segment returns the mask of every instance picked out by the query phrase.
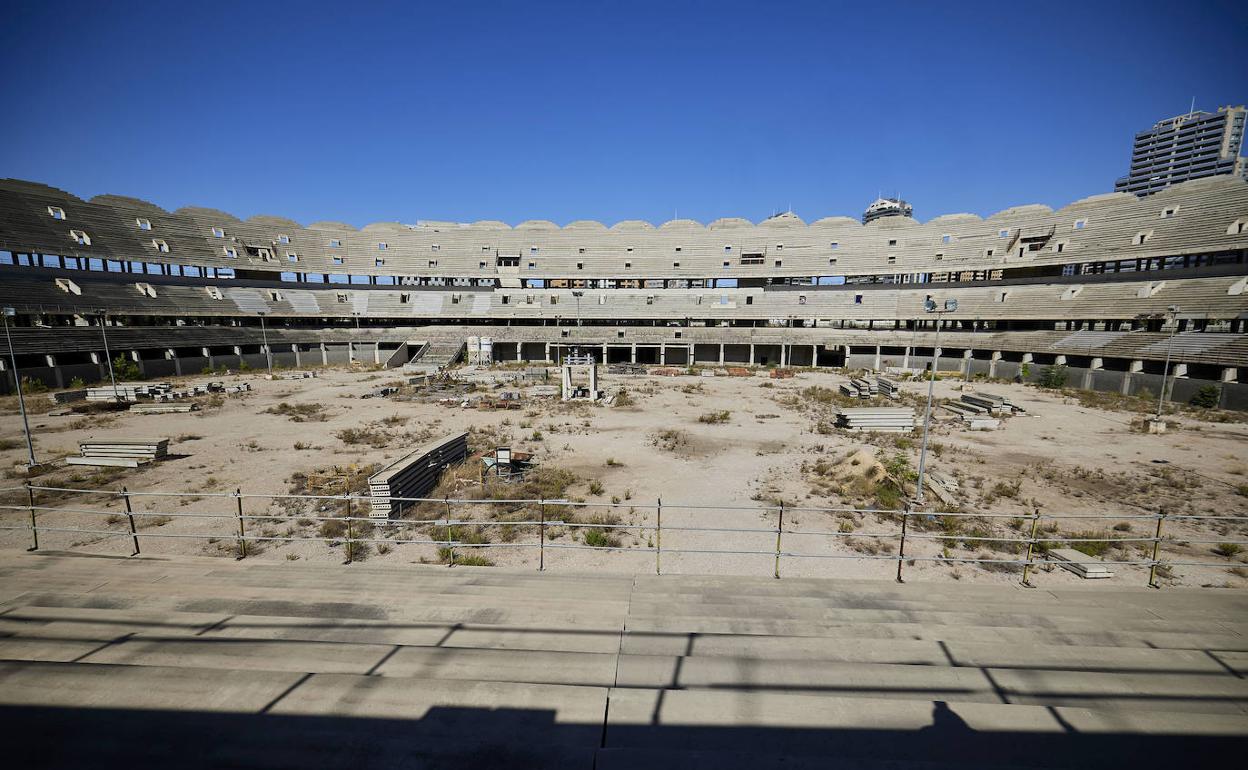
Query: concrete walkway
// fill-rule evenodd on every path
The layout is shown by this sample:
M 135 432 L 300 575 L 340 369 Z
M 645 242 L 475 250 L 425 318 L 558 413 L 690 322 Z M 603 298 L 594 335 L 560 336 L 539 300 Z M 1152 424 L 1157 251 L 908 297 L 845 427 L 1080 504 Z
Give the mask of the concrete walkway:
M 1248 597 L 1228 591 L 1084 587 L 1050 590 L 995 586 L 737 578 L 544 574 L 459 567 L 248 563 L 206 558 L 132 559 L 8 551 L 0 554 L 0 721 L 13 767 L 276 767 L 845 768 L 1199 766 L 1246 754 L 1248 740 Z

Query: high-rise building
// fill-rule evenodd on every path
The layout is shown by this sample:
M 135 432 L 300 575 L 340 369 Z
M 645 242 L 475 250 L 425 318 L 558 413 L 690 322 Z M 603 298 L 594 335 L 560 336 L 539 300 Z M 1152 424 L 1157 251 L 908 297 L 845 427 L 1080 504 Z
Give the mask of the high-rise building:
M 1141 197 L 1150 195 L 1175 183 L 1217 175 L 1232 174 L 1248 178 L 1248 163 L 1240 154 L 1244 136 L 1246 109 L 1242 106 L 1222 107 L 1215 113 L 1195 111 L 1158 122 L 1151 129 L 1135 134 L 1129 174 L 1117 180 L 1114 190 L 1134 194 Z
M 913 212 L 912 206 L 900 198 L 881 198 L 876 199 L 866 210 L 862 217 L 863 224 L 886 217 L 896 216 L 911 217 Z

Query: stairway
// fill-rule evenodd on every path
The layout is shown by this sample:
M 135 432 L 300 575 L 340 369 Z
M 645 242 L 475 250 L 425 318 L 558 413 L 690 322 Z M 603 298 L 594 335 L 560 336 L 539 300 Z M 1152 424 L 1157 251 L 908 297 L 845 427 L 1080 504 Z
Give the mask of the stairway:
M 729 768 L 1187 767 L 1245 754 L 1248 737 L 1248 597 L 1224 590 L 1081 587 L 1047 590 L 984 584 L 899 584 L 867 581 L 535 573 L 464 567 L 267 563 L 205 558 L 119 558 L 7 551 L 0 554 L 0 715 L 12 767 L 388 767 Z
M 406 373 L 415 374 L 434 374 L 448 367 L 460 359 L 467 344 L 462 340 L 449 341 L 445 340 L 435 340 L 426 344 L 418 350 L 403 368 Z

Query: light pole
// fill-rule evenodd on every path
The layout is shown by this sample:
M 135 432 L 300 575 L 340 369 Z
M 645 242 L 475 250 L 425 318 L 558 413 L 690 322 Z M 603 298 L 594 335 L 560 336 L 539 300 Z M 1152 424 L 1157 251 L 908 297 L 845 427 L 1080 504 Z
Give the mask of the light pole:
M 267 339 L 267 331 L 265 323 L 265 312 L 258 310 L 258 315 L 260 319 L 262 330 L 262 337 L 265 350 L 268 373 L 270 380 L 273 376 L 272 367 L 272 358 L 271 351 Z
M 357 333 L 360 329 L 360 313 L 357 311 L 353 311 L 352 314 L 354 316 Z
M 926 458 L 934 385 L 938 365 L 939 345 L 939 338 L 942 322 L 940 315 L 957 311 L 958 304 L 956 299 L 949 299 L 945 301 L 943 310 L 938 310 L 935 301 L 929 299 L 925 301 L 924 308 L 926 312 L 937 316 L 937 322 L 935 341 L 933 349 L 931 377 L 930 375 L 924 421 L 915 502 L 922 506 L 924 499 L 924 486 L 926 466 Z
M 109 376 L 113 391 L 115 401 L 121 400 L 114 372 L 113 364 L 108 344 L 106 329 L 107 323 L 107 312 L 104 308 L 98 311 L 100 319 L 101 330 Z
M 1170 319 L 1172 328 L 1167 343 L 1165 365 L 1163 372 L 1163 379 L 1160 390 L 1156 420 L 1160 421 L 1162 417 L 1163 407 L 1166 390 L 1166 381 L 1169 373 L 1171 358 L 1171 350 L 1174 337 L 1177 330 L 1177 316 L 1180 311 L 1179 305 L 1172 305 L 1167 308 L 1167 314 Z
M 581 327 L 580 303 L 584 293 L 583 291 L 573 291 L 572 294 L 576 300 L 577 312 L 577 326 Z
M 22 417 L 29 458 L 29 467 L 33 467 L 38 464 L 36 460 L 22 391 L 20 373 L 18 368 L 9 330 L 9 317 L 15 317 L 15 307 L 3 307 L 3 314 L 6 339 L 8 344 L 13 373 L 15 387 L 18 395 L 20 412 Z

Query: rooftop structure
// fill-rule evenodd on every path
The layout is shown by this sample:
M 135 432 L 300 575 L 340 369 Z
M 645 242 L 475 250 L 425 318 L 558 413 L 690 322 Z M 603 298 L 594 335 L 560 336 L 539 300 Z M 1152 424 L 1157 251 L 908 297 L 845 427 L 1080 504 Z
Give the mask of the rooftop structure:
M 880 198 L 876 199 L 865 211 L 861 218 L 864 225 L 879 219 L 889 217 L 912 217 L 913 208 L 909 203 L 899 198 Z
M 1248 179 L 1248 160 L 1241 156 L 1247 110 L 1242 106 L 1224 106 L 1214 112 L 1194 111 L 1157 122 L 1151 129 L 1135 134 L 1129 173 L 1116 181 L 1115 190 L 1143 197 L 1151 195 L 1176 183 L 1226 174 Z

